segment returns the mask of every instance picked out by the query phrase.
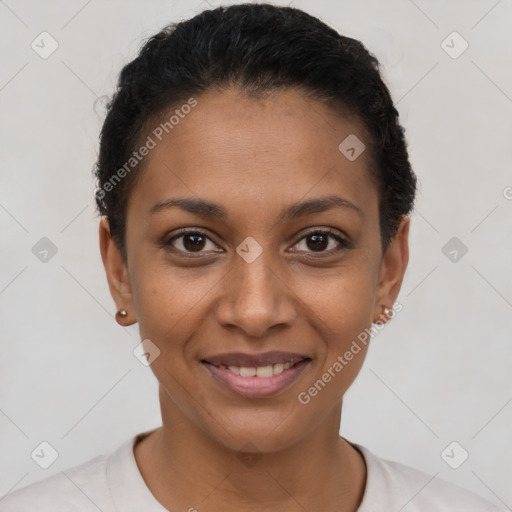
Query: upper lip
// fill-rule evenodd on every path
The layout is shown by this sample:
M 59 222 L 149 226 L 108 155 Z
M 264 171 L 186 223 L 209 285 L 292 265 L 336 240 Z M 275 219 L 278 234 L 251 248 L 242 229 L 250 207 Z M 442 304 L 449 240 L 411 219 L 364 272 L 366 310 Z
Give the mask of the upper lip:
M 258 354 L 236 353 L 228 353 L 209 356 L 201 360 L 212 364 L 218 366 L 254 367 L 272 365 L 282 363 L 289 363 L 293 365 L 302 360 L 311 358 L 297 353 L 277 351 L 272 351 Z

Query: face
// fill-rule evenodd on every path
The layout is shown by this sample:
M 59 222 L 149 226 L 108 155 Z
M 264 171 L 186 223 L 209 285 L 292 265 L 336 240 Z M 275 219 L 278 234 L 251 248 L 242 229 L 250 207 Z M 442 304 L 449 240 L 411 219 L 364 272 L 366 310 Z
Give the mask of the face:
M 358 123 L 337 117 L 329 108 L 289 89 L 264 99 L 248 98 L 236 90 L 198 95 L 197 104 L 148 155 L 139 181 L 129 195 L 126 222 L 126 265 L 109 236 L 105 219 L 100 226 L 101 249 L 111 291 L 117 306 L 129 312 L 124 325 L 137 322 L 149 352 L 161 351 L 150 366 L 159 382 L 162 416 L 178 420 L 225 446 L 237 450 L 249 440 L 263 453 L 279 449 L 300 441 L 331 418 L 339 418 L 342 397 L 359 372 L 368 346 L 363 344 L 348 362 L 345 355 L 359 335 L 382 315 L 382 304 L 391 307 L 398 293 L 407 263 L 408 218 L 404 217 L 398 233 L 384 256 L 381 251 L 377 192 L 368 174 L 369 156 L 365 151 L 355 160 L 347 158 L 337 146 L 352 133 L 364 142 L 366 133 Z M 309 391 L 320 378 L 325 385 Z

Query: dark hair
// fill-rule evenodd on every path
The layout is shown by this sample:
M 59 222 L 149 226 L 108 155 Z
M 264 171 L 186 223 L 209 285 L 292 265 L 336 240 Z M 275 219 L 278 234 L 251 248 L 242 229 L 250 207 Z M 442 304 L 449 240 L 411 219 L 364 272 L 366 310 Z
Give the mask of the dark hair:
M 410 166 L 404 133 L 388 89 L 380 76 L 378 60 L 357 40 L 341 35 L 318 19 L 296 8 L 275 6 L 268 4 L 241 4 L 203 11 L 191 19 L 169 25 L 145 42 L 136 58 L 125 66 L 120 73 L 116 91 L 107 106 L 107 113 L 101 133 L 99 155 L 94 171 L 98 181 L 96 202 L 99 213 L 108 217 L 112 237 L 126 260 L 125 243 L 125 217 L 128 195 L 141 169 L 131 172 L 126 164 L 156 121 L 170 109 L 209 89 L 225 90 L 230 87 L 237 87 L 252 97 L 282 89 L 293 88 L 304 92 L 310 97 L 324 102 L 342 115 L 351 115 L 362 121 L 369 138 L 364 142 L 371 155 L 370 176 L 378 189 L 381 242 L 383 253 L 396 232 L 402 216 L 412 211 L 416 189 L 416 177 Z

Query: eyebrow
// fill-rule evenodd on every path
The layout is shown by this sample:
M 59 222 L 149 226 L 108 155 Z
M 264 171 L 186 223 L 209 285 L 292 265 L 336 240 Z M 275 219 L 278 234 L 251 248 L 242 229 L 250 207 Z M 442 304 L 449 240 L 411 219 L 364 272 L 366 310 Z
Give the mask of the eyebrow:
M 289 221 L 309 214 L 325 212 L 334 208 L 345 208 L 354 211 L 364 220 L 366 219 L 364 212 L 359 207 L 349 200 L 335 195 L 311 199 L 289 205 L 285 207 L 278 217 L 278 221 Z M 220 205 L 203 199 L 187 198 L 172 198 L 157 202 L 149 211 L 150 215 L 175 207 L 204 218 L 215 218 L 221 220 L 226 220 L 229 216 L 227 211 Z

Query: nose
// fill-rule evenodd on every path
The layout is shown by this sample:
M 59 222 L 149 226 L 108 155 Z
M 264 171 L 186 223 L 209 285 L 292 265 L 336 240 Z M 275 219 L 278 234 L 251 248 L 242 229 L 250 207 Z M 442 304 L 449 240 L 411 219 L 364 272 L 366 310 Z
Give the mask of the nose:
M 297 314 L 295 294 L 288 284 L 284 275 L 280 275 L 279 266 L 275 262 L 271 263 L 264 251 L 257 259 L 249 263 L 237 255 L 233 268 L 226 277 L 222 296 L 217 305 L 216 316 L 218 323 L 225 328 L 239 329 L 248 337 L 262 337 L 272 328 L 292 326 Z

